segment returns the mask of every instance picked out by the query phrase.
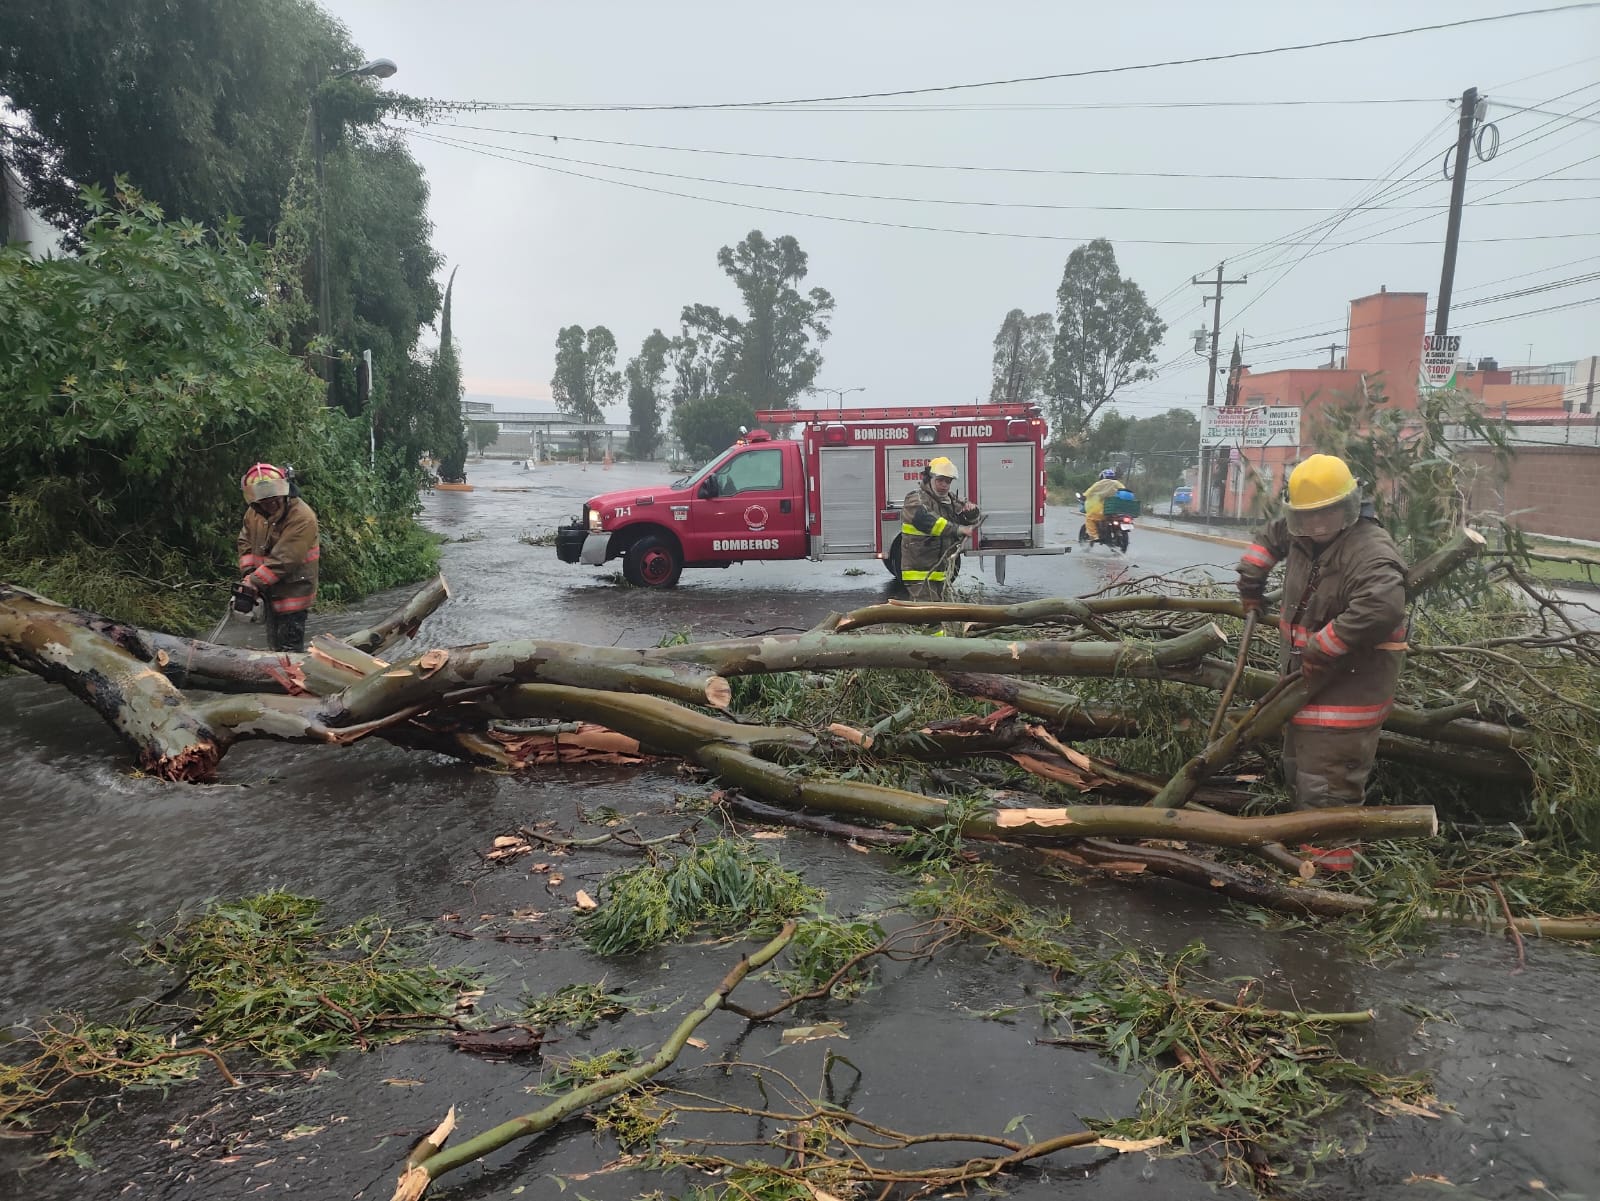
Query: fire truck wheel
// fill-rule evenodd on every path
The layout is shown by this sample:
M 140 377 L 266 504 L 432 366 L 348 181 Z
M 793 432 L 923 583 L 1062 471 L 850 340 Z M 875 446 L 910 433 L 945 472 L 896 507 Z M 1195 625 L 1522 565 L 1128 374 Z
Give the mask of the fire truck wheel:
M 634 587 L 672 587 L 678 583 L 682 568 L 681 556 L 676 546 L 666 538 L 654 535 L 648 535 L 639 539 L 623 556 L 623 566 L 625 579 Z
M 886 568 L 893 577 L 899 580 L 901 569 L 901 555 L 902 543 L 901 536 L 897 535 L 883 558 L 883 562 Z

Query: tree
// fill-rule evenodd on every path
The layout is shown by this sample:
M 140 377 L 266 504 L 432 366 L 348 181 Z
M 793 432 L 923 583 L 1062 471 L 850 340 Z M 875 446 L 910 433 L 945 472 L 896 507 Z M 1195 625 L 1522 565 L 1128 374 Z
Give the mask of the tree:
M 1100 470 L 1120 463 L 1128 431 L 1133 422 L 1112 408 L 1101 413 L 1098 420 L 1085 431 L 1074 458 L 1079 466 Z
M 1058 291 L 1057 326 L 1051 369 L 1050 392 L 1051 422 L 1060 435 L 1085 428 L 1101 408 L 1112 400 L 1123 386 L 1153 377 L 1156 349 L 1167 329 L 1136 284 L 1120 276 L 1111 242 L 1097 239 L 1075 249 L 1069 256 Z
M 552 394 L 558 410 L 578 424 L 599 424 L 605 421 L 605 408 L 616 401 L 622 393 L 622 374 L 615 370 L 616 344 L 613 334 L 604 326 L 596 326 L 586 332 L 580 325 L 562 328 L 558 333 L 555 373 L 551 380 Z M 593 448 L 593 433 L 585 433 L 580 438 L 586 453 Z
M 1007 313 L 994 339 L 993 378 L 990 401 L 996 403 L 1032 403 L 1041 399 L 1049 382 L 1051 353 L 1054 333 L 1054 318 L 1049 312 L 1028 316 L 1019 307 Z
M 259 245 L 246 243 L 236 223 L 212 231 L 189 221 L 168 222 L 132 188 L 123 188 L 114 206 L 91 188 L 79 256 L 33 261 L 16 248 L 0 248 L 0 572 L 69 603 L 108 609 L 127 619 L 153 616 L 191 626 L 236 575 L 234 538 L 242 505 L 237 479 L 253 461 L 293 464 L 305 494 L 318 511 L 323 535 L 322 593 L 346 601 L 430 570 L 434 553 L 414 521 L 415 478 L 370 470 L 366 428 L 322 404 L 322 385 L 275 338 L 278 320 Z M 210 595 L 193 584 L 215 583 Z
M 668 355 L 674 343 L 657 328 L 646 337 L 639 353 L 628 364 L 625 371 L 628 388 L 629 420 L 631 427 L 627 449 L 635 458 L 646 459 L 653 457 L 661 441 L 662 393 Z
M 1133 420 L 1124 436 L 1124 448 L 1134 467 L 1139 489 L 1152 497 L 1170 490 L 1181 479 L 1183 470 L 1195 462 L 1198 455 L 1200 424 L 1193 411 L 1175 408 L 1152 417 Z
M 681 334 L 671 342 L 670 352 L 674 376 L 670 399 L 674 408 L 688 401 L 698 400 L 721 391 L 725 373 L 720 343 L 725 324 L 721 311 L 712 306 L 693 304 L 684 307 L 680 316 Z
M 119 175 L 129 176 L 145 197 L 171 215 L 206 221 L 237 214 L 247 240 L 268 240 L 305 133 L 309 95 L 316 79 L 362 61 L 346 30 L 311 0 L 17 0 L 0 6 L 0 91 L 26 119 L 26 128 L 0 127 L 0 152 L 22 179 L 30 203 L 63 229 L 76 230 L 89 215 L 77 202 L 77 186 L 94 184 L 110 194 Z
M 673 417 L 674 434 L 688 456 L 697 462 L 708 459 L 730 446 L 739 436 L 741 427 L 749 428 L 755 424 L 755 408 L 742 397 L 722 396 L 709 396 L 683 403 L 675 411 Z
M 834 300 L 826 290 L 816 287 L 802 294 L 797 287 L 808 273 L 807 256 L 791 235 L 768 240 L 760 230 L 752 230 L 737 246 L 720 248 L 717 262 L 738 288 L 746 309 L 743 317 L 727 315 L 712 306 L 690 305 L 683 312 L 684 335 L 680 355 L 692 349 L 690 384 L 702 397 L 713 391 L 734 394 L 749 402 L 752 409 L 792 408 L 796 399 L 809 390 L 823 362 L 817 344 L 827 339 Z
M 477 454 L 481 457 L 487 448 L 498 442 L 500 431 L 498 421 L 472 420 L 467 423 L 471 442 Z

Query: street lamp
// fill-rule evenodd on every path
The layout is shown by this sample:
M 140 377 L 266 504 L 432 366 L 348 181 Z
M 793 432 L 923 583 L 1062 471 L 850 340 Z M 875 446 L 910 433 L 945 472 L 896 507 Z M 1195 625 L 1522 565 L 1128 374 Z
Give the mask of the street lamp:
M 383 79 L 391 78 L 399 69 L 392 59 L 385 58 L 376 58 L 359 67 L 340 72 L 334 77 L 339 78 L 352 76 L 359 77 L 367 76 Z
M 318 200 L 317 261 L 318 305 L 318 332 L 323 345 L 323 373 L 326 387 L 325 402 L 331 401 L 334 371 L 331 350 L 331 294 L 327 254 L 327 207 L 324 176 L 324 148 L 317 92 L 314 85 L 308 115 Z M 390 58 L 376 58 L 360 66 L 335 73 L 331 78 L 364 77 L 387 79 L 397 73 L 398 67 Z
M 863 392 L 867 390 L 865 386 L 860 386 L 844 389 L 821 387 L 815 391 L 835 395 L 837 406 L 842 413 L 843 406 L 843 396 L 856 392 Z

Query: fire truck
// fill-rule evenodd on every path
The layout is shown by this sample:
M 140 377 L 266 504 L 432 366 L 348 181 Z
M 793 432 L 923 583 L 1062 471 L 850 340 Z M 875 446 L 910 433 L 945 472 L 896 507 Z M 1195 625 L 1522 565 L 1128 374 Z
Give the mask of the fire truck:
M 1035 406 L 1022 403 L 908 408 L 772 410 L 755 414 L 762 424 L 793 427 L 793 436 L 779 439 L 762 429 L 749 432 L 699 470 L 669 486 L 627 489 L 591 497 L 580 515 L 557 531 L 556 552 L 563 562 L 598 566 L 620 557 L 626 580 L 639 587 L 674 587 L 684 568 L 725 567 L 746 560 L 835 560 L 877 558 L 897 577 L 900 569 L 901 509 L 906 493 L 918 487 L 924 465 L 937 456 L 952 458 L 961 472 L 954 492 L 975 502 L 985 514 L 968 554 L 992 559 L 995 581 L 1003 583 L 1008 556 L 1067 553 L 1068 547 L 1045 545 L 1044 422 Z

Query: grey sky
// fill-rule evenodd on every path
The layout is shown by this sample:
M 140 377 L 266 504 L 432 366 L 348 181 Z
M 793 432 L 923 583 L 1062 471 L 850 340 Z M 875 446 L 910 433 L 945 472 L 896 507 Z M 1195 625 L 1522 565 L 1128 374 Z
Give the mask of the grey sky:
M 809 284 L 828 287 L 838 302 L 819 385 L 868 388 L 853 403 L 965 402 L 988 394 L 991 341 L 1007 309 L 1052 310 L 1063 263 L 1077 241 L 1104 235 L 1170 326 L 1159 379 L 1130 391 L 1118 407 L 1134 416 L 1202 402 L 1206 371 L 1188 348 L 1192 329 L 1210 321 L 1189 278 L 1222 260 L 1251 281 L 1226 293 L 1224 344 L 1241 328 L 1257 370 L 1324 362 L 1334 335 L 1252 351 L 1251 344 L 1343 327 L 1347 299 L 1379 289 L 1437 291 L 1444 210 L 1365 210 L 1286 249 L 1251 249 L 1333 215 L 1321 211 L 1201 212 L 1202 207 L 1342 207 L 1369 189 L 1364 183 L 1040 175 L 827 165 L 587 144 L 576 137 L 718 150 L 959 165 L 1110 171 L 1417 178 L 1379 203 L 1442 206 L 1449 197 L 1439 158 L 1455 137 L 1454 98 L 1474 84 L 1494 102 L 1580 113 L 1588 122 L 1490 107 L 1502 135 L 1499 157 L 1470 168 L 1468 199 L 1502 201 L 1466 210 L 1465 240 L 1576 233 L 1581 237 L 1463 243 L 1451 325 L 1469 355 L 1544 362 L 1600 353 L 1595 304 L 1518 317 L 1532 309 L 1600 299 L 1600 281 L 1471 306 L 1469 301 L 1600 269 L 1600 156 L 1600 135 L 1600 8 L 1279 56 L 838 106 L 849 110 L 564 113 L 478 112 L 453 121 L 508 132 L 430 127 L 431 132 L 503 148 L 706 178 L 796 188 L 1014 204 L 1170 207 L 1178 212 L 1060 211 L 836 198 L 635 174 L 545 159 L 548 166 L 649 187 L 805 213 L 1060 238 L 1055 241 L 881 228 L 683 199 L 570 176 L 413 138 L 432 185 L 436 243 L 458 273 L 454 314 L 471 392 L 547 399 L 558 327 L 607 324 L 626 359 L 653 327 L 675 334 L 679 309 L 690 301 L 737 307 L 714 255 L 753 228 L 795 235 L 810 257 Z M 1239 51 L 1506 12 L 1535 4 L 1460 0 L 1319 4 L 1235 0 L 1221 9 L 1172 0 L 1057 3 L 552 3 L 323 0 L 368 52 L 400 63 L 392 85 L 419 96 L 567 104 L 743 101 L 919 87 Z M 1426 98 L 1425 104 L 1260 105 L 1259 101 Z M 1248 107 L 1058 107 L 1062 105 L 1253 101 Z M 1365 238 L 1422 245 L 1360 245 L 1322 251 Z

